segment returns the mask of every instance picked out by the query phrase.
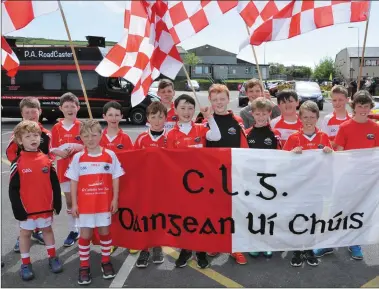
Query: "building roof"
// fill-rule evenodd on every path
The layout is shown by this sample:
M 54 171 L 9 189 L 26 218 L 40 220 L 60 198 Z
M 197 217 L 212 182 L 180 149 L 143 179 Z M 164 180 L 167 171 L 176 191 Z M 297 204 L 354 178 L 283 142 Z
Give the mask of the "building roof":
M 379 47 L 366 47 L 365 50 L 365 57 L 379 57 Z M 357 47 L 349 47 L 345 49 L 347 49 L 349 57 L 357 57 L 358 49 Z M 361 57 L 363 48 L 361 46 L 359 49 L 359 57 Z
M 184 54 L 188 53 L 184 48 L 180 46 L 176 46 L 178 50 L 179 54 Z
M 188 50 L 190 52 L 194 53 L 198 56 L 236 56 L 236 54 L 219 48 L 208 44 L 204 44 L 206 45 L 199 46 Z

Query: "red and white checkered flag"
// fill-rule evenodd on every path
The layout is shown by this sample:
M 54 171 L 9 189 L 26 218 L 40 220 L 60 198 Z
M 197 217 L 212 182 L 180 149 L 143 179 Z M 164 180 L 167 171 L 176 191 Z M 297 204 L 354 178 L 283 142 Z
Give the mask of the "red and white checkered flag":
M 16 75 L 19 65 L 19 61 L 15 53 L 14 53 L 4 37 L 2 35 L 1 40 L 1 50 L 2 62 L 2 66 L 7 72 L 8 77 L 12 77 Z

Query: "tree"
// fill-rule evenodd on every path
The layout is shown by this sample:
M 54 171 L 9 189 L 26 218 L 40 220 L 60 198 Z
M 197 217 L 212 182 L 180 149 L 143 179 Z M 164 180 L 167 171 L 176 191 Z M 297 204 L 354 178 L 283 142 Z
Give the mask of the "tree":
M 269 73 L 270 75 L 274 75 L 285 74 L 286 70 L 285 66 L 283 64 L 277 63 L 269 63 Z
M 297 66 L 293 65 L 289 67 L 286 67 L 286 73 L 285 73 L 287 76 L 291 76 L 293 78 L 310 78 L 312 74 L 312 70 L 310 67 L 304 66 Z
M 320 64 L 317 64 L 314 70 L 313 77 L 314 78 L 320 80 L 327 80 L 329 79 L 331 74 L 333 75 L 333 78 L 336 74 L 335 67 L 334 68 L 334 63 L 333 59 L 329 57 L 324 57 L 326 58 L 321 59 L 319 63 Z
M 185 64 L 191 66 L 195 66 L 201 62 L 201 59 L 193 53 L 187 53 L 184 57 L 183 61 L 184 63 Z

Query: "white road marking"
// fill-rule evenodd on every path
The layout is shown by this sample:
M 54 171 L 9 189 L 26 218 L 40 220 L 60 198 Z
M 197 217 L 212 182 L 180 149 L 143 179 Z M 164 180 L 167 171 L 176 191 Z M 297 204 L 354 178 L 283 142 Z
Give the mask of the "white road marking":
M 12 129 L 11 131 L 7 131 L 2 133 L 1 135 L 11 134 L 13 131 Z
M 130 254 L 128 255 L 120 269 L 110 285 L 109 288 L 122 288 L 130 273 L 134 267 L 135 264 L 140 254 L 140 252 L 136 253 L 138 254 Z
M 9 173 L 11 171 L 5 171 L 1 172 L 2 174 L 5 173 Z

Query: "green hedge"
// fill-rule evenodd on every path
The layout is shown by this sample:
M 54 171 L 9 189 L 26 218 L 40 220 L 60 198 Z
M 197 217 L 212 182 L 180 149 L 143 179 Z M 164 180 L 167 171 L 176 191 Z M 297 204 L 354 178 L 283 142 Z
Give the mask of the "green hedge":
M 225 82 L 229 90 L 238 90 L 238 85 L 243 83 L 243 82 L 247 80 L 241 79 L 235 79 L 231 80 L 226 80 Z M 199 81 L 198 82 L 200 86 L 200 90 L 208 90 L 212 83 L 207 79 L 193 79 L 197 81 Z M 179 80 L 174 82 L 175 88 L 175 90 L 179 90 L 178 91 L 186 89 L 185 88 L 185 82 L 182 80 L 179 81 Z

